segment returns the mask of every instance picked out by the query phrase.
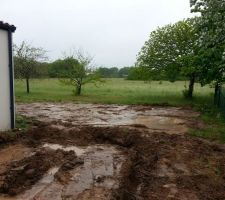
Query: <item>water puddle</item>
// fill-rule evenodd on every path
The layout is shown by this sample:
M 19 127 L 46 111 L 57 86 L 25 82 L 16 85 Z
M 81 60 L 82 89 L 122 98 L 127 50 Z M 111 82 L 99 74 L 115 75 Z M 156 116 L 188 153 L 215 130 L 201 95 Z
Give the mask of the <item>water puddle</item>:
M 42 146 L 45 148 L 49 148 L 53 150 L 57 150 L 59 149 L 65 151 L 74 151 L 78 157 L 79 156 L 80 156 L 84 154 L 86 150 L 75 146 L 71 146 L 65 147 L 61 145 L 57 144 L 53 144 L 47 143 Z
M 61 130 L 68 130 L 68 123 L 74 126 L 86 125 L 99 126 L 101 127 L 106 126 L 119 126 L 144 125 L 151 131 L 157 130 L 167 132 L 170 134 L 184 134 L 187 130 L 187 120 L 198 116 L 199 114 L 190 110 L 174 107 L 162 107 L 140 106 L 129 106 L 107 105 L 78 104 L 67 103 L 61 104 L 54 104 L 54 105 L 46 103 L 35 103 L 27 105 L 21 105 L 23 104 L 17 106 L 18 112 L 29 117 L 34 117 L 41 121 L 49 122 L 49 123 L 53 122 L 55 127 Z
M 161 131 L 165 132 L 169 134 L 173 134 L 180 133 L 178 134 L 185 133 L 188 129 L 186 125 L 185 126 L 185 121 L 182 119 L 181 119 L 174 117 L 156 116 L 139 116 L 134 120 L 134 124 L 138 124 L 143 125 L 147 127 L 151 130 L 156 131 Z
M 84 164 L 79 165 L 73 169 L 66 172 L 58 169 L 61 167 L 56 167 L 52 168 L 45 174 L 43 178 L 39 181 L 30 189 L 21 194 L 14 197 L 8 197 L 0 196 L 0 200 L 51 200 L 74 199 L 80 200 L 83 199 L 110 199 L 113 189 L 115 189 L 119 186 L 120 176 L 120 172 L 122 165 L 126 160 L 124 155 L 118 150 L 114 147 L 109 145 L 99 145 L 89 146 L 85 148 L 80 148 L 75 146 L 71 146 L 65 147 L 61 145 L 57 144 L 51 144 L 47 143 L 42 146 L 42 148 L 49 148 L 54 150 L 61 149 L 65 151 L 75 151 L 78 156 L 84 160 Z M 63 182 L 59 181 L 56 177 L 56 173 L 63 177 Z
M 63 196 L 68 196 L 72 199 L 79 199 L 84 197 L 82 196 L 88 196 L 91 194 L 93 198 L 97 195 L 100 188 L 104 188 L 104 192 L 101 190 L 104 194 L 108 196 L 111 194 L 111 190 L 117 188 L 119 183 L 118 181 L 120 170 L 125 158 L 121 154 L 119 155 L 116 149 L 112 147 L 103 147 L 97 146 L 99 147 L 94 147 L 90 148 L 84 156 L 84 166 L 81 166 L 72 171 L 73 175 L 66 188 L 64 189 Z

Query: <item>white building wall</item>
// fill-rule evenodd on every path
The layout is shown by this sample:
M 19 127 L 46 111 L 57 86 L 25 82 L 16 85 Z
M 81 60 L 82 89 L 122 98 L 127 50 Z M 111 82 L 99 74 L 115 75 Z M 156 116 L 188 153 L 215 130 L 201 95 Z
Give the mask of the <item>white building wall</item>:
M 10 88 L 9 69 L 9 64 L 8 45 L 8 32 L 4 30 L 0 30 L 0 131 L 8 130 L 11 128 L 10 107 Z

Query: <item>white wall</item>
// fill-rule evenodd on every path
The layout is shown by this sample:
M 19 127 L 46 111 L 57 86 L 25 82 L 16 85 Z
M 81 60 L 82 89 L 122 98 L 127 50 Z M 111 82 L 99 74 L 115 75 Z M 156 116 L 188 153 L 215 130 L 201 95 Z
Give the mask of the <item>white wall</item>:
M 9 70 L 9 64 L 8 45 L 8 32 L 3 30 L 0 30 L 0 131 L 7 130 L 8 130 L 11 128 L 10 109 L 10 89 Z

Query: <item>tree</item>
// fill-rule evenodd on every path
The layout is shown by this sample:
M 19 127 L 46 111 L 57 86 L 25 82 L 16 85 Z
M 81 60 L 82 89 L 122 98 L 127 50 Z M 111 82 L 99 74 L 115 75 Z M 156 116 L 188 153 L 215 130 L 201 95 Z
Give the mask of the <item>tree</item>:
M 65 78 L 60 78 L 60 81 L 67 85 L 71 85 L 75 86 L 74 94 L 79 95 L 81 94 L 82 86 L 88 83 L 92 83 L 96 84 L 96 83 L 101 81 L 100 76 L 100 75 L 93 70 L 92 69 L 90 66 L 92 59 L 90 56 L 86 55 L 79 51 L 78 50 L 75 54 L 68 56 L 63 60 L 67 63 L 67 66 L 68 70 L 65 70 L 63 74 L 61 76 Z
M 36 74 L 32 77 L 37 78 L 47 78 L 49 77 L 49 73 L 48 71 L 49 67 L 49 63 L 47 62 L 37 62 L 35 69 L 36 69 Z
M 189 80 L 189 86 L 186 97 L 191 98 L 193 97 L 194 84 L 198 75 L 199 66 L 197 64 L 195 56 L 198 50 L 198 46 L 196 42 L 198 39 L 198 35 L 195 26 L 197 18 L 193 18 L 191 19 L 184 20 L 176 23 L 167 25 L 152 32 L 148 41 L 146 41 L 139 54 L 137 60 L 137 66 L 144 67 L 148 69 L 152 73 L 158 74 L 162 73 L 167 74 L 167 76 L 171 81 L 175 81 L 179 74 L 186 76 Z
M 19 46 L 15 45 L 14 46 L 14 52 L 15 58 L 14 56 L 15 67 L 15 71 L 16 77 L 21 78 L 26 80 L 26 89 L 27 93 L 30 93 L 30 82 L 29 84 L 30 78 L 31 78 L 38 74 L 37 67 L 39 63 L 39 62 L 43 61 L 47 59 L 46 55 L 46 51 L 43 50 L 43 48 L 39 48 L 33 47 L 29 44 L 24 41 Z
M 67 57 L 67 59 L 59 59 L 49 64 L 48 71 L 49 77 L 54 78 L 64 78 L 65 74 L 69 71 L 71 67 L 71 62 L 74 60 L 68 59 L 70 57 Z
M 119 69 L 116 67 L 109 68 L 105 67 L 101 67 L 98 69 L 98 73 L 102 76 L 100 77 L 109 78 L 118 78 L 119 76 L 118 71 L 119 73 Z
M 130 80 L 137 80 L 150 81 L 152 77 L 151 76 L 150 71 L 143 67 L 132 67 L 129 72 L 127 79 Z
M 119 70 L 118 75 L 120 78 L 124 78 L 128 77 L 129 72 L 131 69 L 131 67 L 124 67 L 120 69 Z
M 220 85 L 225 79 L 224 75 L 225 71 L 225 22 L 224 24 L 225 16 L 225 0 L 190 0 L 192 12 L 200 13 L 201 15 L 199 23 L 197 24 L 199 29 L 200 39 L 198 42 L 200 47 L 199 55 L 199 62 L 201 65 L 202 71 L 200 78 L 202 85 L 209 83 L 213 81 L 215 82 L 215 96 L 217 93 Z
M 100 67 L 98 70 L 99 74 L 100 72 L 101 77 L 106 78 L 124 78 L 128 76 L 129 70 L 132 68 L 130 67 L 124 67 L 120 69 L 119 69 L 116 67 L 109 68 L 105 67 Z

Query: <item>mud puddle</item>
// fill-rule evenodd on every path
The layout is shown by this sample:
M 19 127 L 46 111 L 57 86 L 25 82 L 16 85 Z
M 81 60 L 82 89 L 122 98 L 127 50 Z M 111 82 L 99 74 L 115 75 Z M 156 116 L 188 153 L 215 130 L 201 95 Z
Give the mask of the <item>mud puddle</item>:
M 11 197 L 4 195 L 0 195 L 0 200 L 30 200 L 35 199 L 44 200 L 55 199 L 53 200 L 70 199 L 86 199 L 91 197 L 93 199 L 110 199 L 112 196 L 112 191 L 119 187 L 119 183 L 122 164 L 125 162 L 126 158 L 123 153 L 112 146 L 108 145 L 97 145 L 85 147 L 69 146 L 63 146 L 58 144 L 46 143 L 37 149 L 41 149 L 41 153 L 45 158 L 41 157 L 41 162 L 35 164 L 46 165 L 47 160 L 50 159 L 52 164 L 49 165 L 48 169 L 42 176 L 31 188 L 24 191 L 15 189 L 7 188 L 10 193 L 14 194 L 19 193 L 18 195 Z M 27 174 L 28 176 L 27 170 L 20 170 L 28 163 L 22 162 L 11 169 L 5 174 L 9 174 L 18 169 L 18 173 L 25 173 L 19 179 L 27 179 Z M 4 176 L 2 176 L 3 183 L 0 189 L 4 191 L 5 184 L 11 184 L 15 187 L 12 181 L 4 181 Z M 68 157 L 68 159 L 62 158 L 68 155 L 63 152 L 68 152 L 68 154 L 75 153 L 77 157 Z M 15 173 L 9 177 L 14 180 L 19 178 Z M 34 165 L 29 171 L 33 171 L 40 168 Z M 54 151 L 63 154 L 58 156 L 54 155 Z M 49 156 L 55 156 L 55 159 L 53 159 Z M 34 172 L 31 176 L 37 176 Z M 49 151 L 52 153 L 46 153 L 45 151 Z M 6 175 L 5 179 L 9 179 Z M 33 153 L 37 155 L 37 152 Z M 40 160 L 40 157 L 36 158 Z
M 86 149 L 85 148 L 81 148 L 74 146 L 68 146 L 66 147 L 62 145 L 58 144 L 45 143 L 42 147 L 44 148 L 48 148 L 53 150 L 57 150 L 60 149 L 64 151 L 74 151 L 77 156 L 80 156 L 86 152 Z
M 194 120 L 199 114 L 190 110 L 181 108 L 173 107 L 161 107 L 139 106 L 126 106 L 110 105 L 112 106 L 104 105 L 82 104 L 73 104 L 69 103 L 65 104 L 54 104 L 54 105 L 47 103 L 32 103 L 34 104 L 25 105 L 19 104 L 17 107 L 18 112 L 23 115 L 37 119 L 44 122 L 48 122 L 54 124 L 53 126 L 57 126 L 61 129 L 65 129 L 68 128 L 68 125 L 73 126 L 77 126 L 88 125 L 101 127 L 116 126 L 140 126 L 145 127 L 154 132 L 163 132 L 171 134 L 183 134 L 187 131 L 189 122 Z
M 168 134 L 182 134 L 187 132 L 188 131 L 188 127 L 186 124 L 185 120 L 174 117 L 152 116 L 148 116 L 139 116 L 134 120 L 134 124 L 138 125 L 142 125 L 147 127 L 147 128 L 153 132 L 165 132 Z M 132 125 L 131 123 L 130 125 Z
M 67 187 L 64 188 L 62 196 L 69 197 L 72 199 L 82 199 L 86 198 L 97 199 L 110 199 L 112 196 L 112 191 L 119 187 L 119 177 L 121 176 L 120 172 L 122 164 L 126 160 L 124 156 L 118 153 L 113 147 L 108 147 L 99 146 L 95 147 L 89 147 L 83 157 L 84 159 L 84 165 L 77 168 L 72 171 L 73 176 L 69 181 Z

